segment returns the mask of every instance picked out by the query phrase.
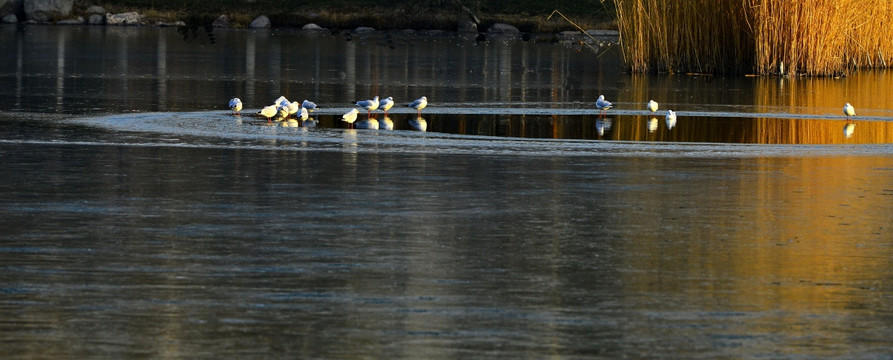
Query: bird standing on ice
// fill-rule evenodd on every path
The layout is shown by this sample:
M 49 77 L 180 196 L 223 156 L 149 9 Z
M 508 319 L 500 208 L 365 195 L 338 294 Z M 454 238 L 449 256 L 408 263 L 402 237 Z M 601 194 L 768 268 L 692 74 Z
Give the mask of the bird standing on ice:
M 259 113 L 263 116 L 268 118 L 268 123 L 271 123 L 271 118 L 277 114 L 278 113 L 278 109 L 276 105 L 271 105 L 263 108 Z
M 672 129 L 676 124 L 676 113 L 672 110 L 668 110 L 665 119 L 668 129 Z
M 408 107 L 417 109 L 417 116 L 421 116 L 420 114 L 422 109 L 423 109 L 427 106 L 428 102 L 427 97 L 425 96 L 421 96 L 423 97 L 418 98 L 408 105 Z
M 379 108 L 384 111 L 384 114 L 387 115 L 388 110 L 394 105 L 394 101 L 392 97 L 388 97 L 388 98 L 382 100 L 381 99 Z
M 308 112 L 310 112 L 314 111 L 317 107 L 317 105 L 315 103 L 305 99 L 303 101 L 301 106 L 306 109 L 307 109 Z
M 844 114 L 848 117 L 851 117 L 855 115 L 855 110 L 853 106 L 849 103 L 846 103 L 843 109 Z
M 241 100 L 238 98 L 234 98 L 229 101 L 229 107 L 231 110 L 233 115 L 238 114 L 240 114 L 240 112 L 243 106 Z
M 596 102 L 596 107 L 601 110 L 602 110 L 602 115 L 604 116 L 606 112 L 606 110 L 612 107 L 613 105 L 612 103 L 606 100 L 604 95 L 600 95 Z
M 657 111 L 658 109 L 658 103 L 653 100 L 650 100 L 647 105 L 647 109 L 651 111 L 652 113 Z
M 356 106 L 363 108 L 367 110 L 367 117 L 371 117 L 371 111 L 378 109 L 380 104 L 378 95 L 373 98 L 374 99 L 368 100 L 363 100 L 356 102 Z
M 300 109 L 300 104 L 296 101 L 292 102 L 290 102 L 287 106 L 288 116 L 290 116 L 298 113 Z
M 355 122 L 357 118 L 358 110 L 354 108 L 349 111 L 342 116 L 342 121 L 346 122 L 352 126 L 354 122 Z

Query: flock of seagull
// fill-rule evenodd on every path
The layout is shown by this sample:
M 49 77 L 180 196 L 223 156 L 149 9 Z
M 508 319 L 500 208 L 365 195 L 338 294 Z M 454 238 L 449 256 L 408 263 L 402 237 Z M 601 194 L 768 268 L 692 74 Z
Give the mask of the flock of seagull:
M 847 117 L 847 123 L 844 128 L 844 135 L 848 138 L 852 136 L 854 131 L 854 125 L 850 120 L 851 116 L 855 116 L 855 108 L 850 103 L 846 103 L 843 108 L 843 112 Z M 602 116 L 604 116 L 605 112 L 613 106 L 613 104 L 605 99 L 604 95 L 600 95 L 596 102 L 596 107 L 602 111 Z M 668 109 L 665 118 L 667 126 L 671 129 L 675 126 L 677 118 L 676 113 L 672 110 Z M 646 109 L 650 110 L 653 113 L 657 112 L 659 106 L 657 102 L 651 99 L 646 105 Z
M 294 101 L 290 101 L 282 95 L 275 100 L 273 104 L 262 108 L 257 114 L 268 119 L 268 123 L 272 123 L 272 118 L 277 117 L 282 120 L 286 120 L 293 115 L 302 121 L 308 120 L 310 112 L 314 111 L 318 107 L 315 103 L 306 99 L 301 103 Z M 393 97 L 381 99 L 376 95 L 373 99 L 357 101 L 355 106 L 367 110 L 367 117 L 371 118 L 372 111 L 378 110 L 382 110 L 386 117 L 388 112 L 395 104 Z M 419 117 L 421 116 L 421 110 L 427 106 L 428 102 L 427 97 L 423 96 L 406 105 L 409 107 L 416 109 Z M 346 122 L 352 126 L 357 119 L 359 111 L 356 107 L 342 115 L 342 121 Z M 234 115 L 240 114 L 243 107 L 242 101 L 238 98 L 232 98 L 229 102 L 229 107 Z
M 302 121 L 306 121 L 309 117 L 309 113 L 315 110 L 317 106 L 313 101 L 305 100 L 301 103 L 288 101 L 284 96 L 280 96 L 274 103 L 261 109 L 257 114 L 267 118 L 268 123 L 272 123 L 272 117 L 278 117 L 284 120 L 293 115 Z M 386 118 L 388 112 L 395 104 L 393 97 L 388 97 L 383 100 L 376 96 L 372 99 L 356 101 L 354 108 L 342 115 L 342 121 L 353 126 L 360 111 L 356 107 L 367 110 L 367 118 L 371 118 L 372 112 L 379 109 L 383 111 Z M 854 126 L 849 120 L 855 113 L 855 109 L 850 103 L 846 103 L 842 111 L 847 117 L 848 122 L 844 129 L 844 133 L 848 138 L 852 135 Z M 417 115 L 421 118 L 421 110 L 427 106 L 428 102 L 427 97 L 423 96 L 406 105 L 417 110 Z M 613 107 L 613 103 L 605 99 L 605 95 L 600 95 L 596 101 L 596 108 L 602 111 L 603 118 L 607 110 Z M 239 98 L 232 98 L 228 103 L 233 115 L 240 114 L 243 104 Z M 673 110 L 667 109 L 665 117 L 666 125 L 671 129 L 675 126 L 677 117 Z M 646 109 L 653 113 L 657 112 L 659 105 L 656 101 L 650 100 L 646 105 Z

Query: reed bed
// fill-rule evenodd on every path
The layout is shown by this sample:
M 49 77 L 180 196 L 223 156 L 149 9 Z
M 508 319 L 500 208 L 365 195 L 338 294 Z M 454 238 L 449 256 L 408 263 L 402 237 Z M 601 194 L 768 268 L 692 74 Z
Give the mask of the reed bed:
M 893 50 L 893 27 L 889 24 L 893 14 L 893 0 L 723 0 L 711 1 L 689 0 L 672 1 L 658 0 L 614 0 L 624 57 L 632 72 L 673 72 L 786 74 L 793 73 L 811 75 L 840 75 L 850 68 L 887 67 Z

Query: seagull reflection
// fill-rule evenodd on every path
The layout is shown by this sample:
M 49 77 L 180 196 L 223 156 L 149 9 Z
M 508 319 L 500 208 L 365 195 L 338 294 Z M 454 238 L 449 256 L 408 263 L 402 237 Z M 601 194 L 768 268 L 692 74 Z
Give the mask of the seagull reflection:
M 370 118 L 364 120 L 358 121 L 355 125 L 357 129 L 361 129 L 378 130 L 379 128 L 379 121 L 374 118 Z
M 848 122 L 844 125 L 843 132 L 846 138 L 848 139 L 852 137 L 854 133 L 855 125 L 852 121 L 846 121 Z
M 675 127 L 677 119 L 676 114 L 673 110 L 668 110 L 667 112 L 666 119 L 666 123 L 667 127 L 671 130 Z
M 427 122 L 423 117 L 419 116 L 419 117 L 410 120 L 409 123 L 411 127 L 415 130 L 423 132 L 427 132 Z
M 384 117 L 380 122 L 380 128 L 386 130 L 393 130 L 394 128 L 394 123 L 390 117 L 388 116 L 384 116 Z
M 653 117 L 649 119 L 648 125 L 648 129 L 650 133 L 651 133 L 655 132 L 658 128 L 658 123 L 659 125 L 658 119 L 654 117 Z
M 599 136 L 604 136 L 606 130 L 610 130 L 612 126 L 612 124 L 611 119 L 597 119 L 595 125 Z

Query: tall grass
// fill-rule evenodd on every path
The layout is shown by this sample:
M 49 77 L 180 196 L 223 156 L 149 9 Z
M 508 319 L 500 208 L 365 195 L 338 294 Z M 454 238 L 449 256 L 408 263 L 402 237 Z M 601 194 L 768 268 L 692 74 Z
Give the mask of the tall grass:
M 624 56 L 632 71 L 687 72 L 725 73 L 730 72 L 755 72 L 760 74 L 793 73 L 812 75 L 838 75 L 853 67 L 887 67 L 893 52 L 893 27 L 889 24 L 893 14 L 893 0 L 717 0 L 713 1 L 691 0 L 668 1 L 660 0 L 614 0 Z

